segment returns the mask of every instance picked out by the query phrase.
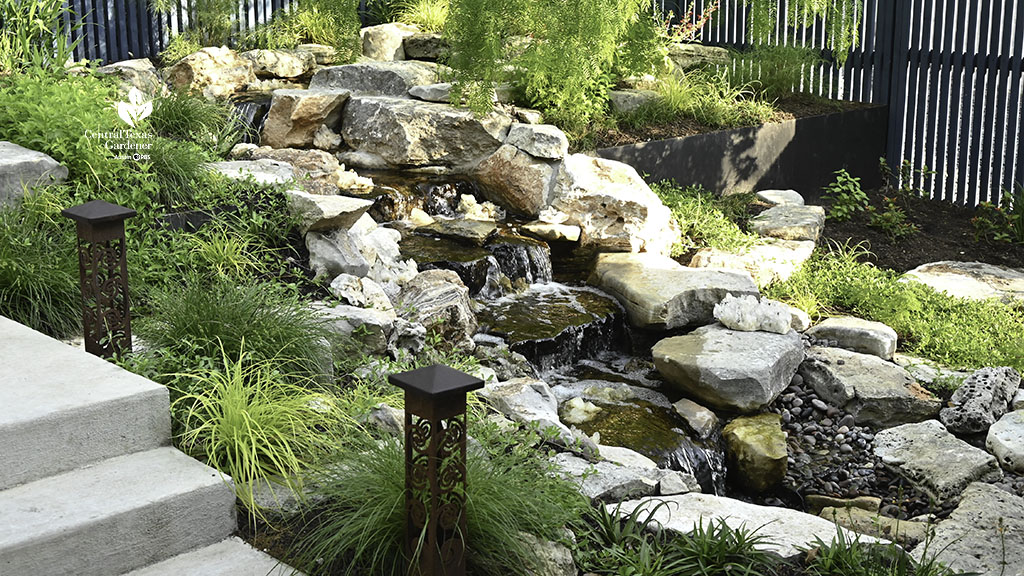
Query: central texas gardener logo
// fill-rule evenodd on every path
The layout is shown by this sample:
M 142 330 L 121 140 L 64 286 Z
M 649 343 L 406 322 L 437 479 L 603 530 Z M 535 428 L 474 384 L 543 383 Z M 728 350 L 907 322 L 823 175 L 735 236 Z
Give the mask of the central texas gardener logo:
M 151 100 L 147 100 L 144 94 L 138 89 L 134 87 L 130 89 L 128 96 L 128 102 L 119 102 L 115 103 L 115 107 L 120 118 L 132 128 L 137 128 L 139 123 L 151 115 L 153 111 L 153 104 Z

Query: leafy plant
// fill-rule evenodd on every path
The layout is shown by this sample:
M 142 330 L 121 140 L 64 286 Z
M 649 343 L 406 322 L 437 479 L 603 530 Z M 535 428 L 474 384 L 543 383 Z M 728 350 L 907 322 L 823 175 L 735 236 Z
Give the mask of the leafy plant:
M 277 366 L 289 364 L 275 358 L 254 362 L 245 351 L 244 340 L 236 359 L 222 349 L 222 364 L 216 368 L 179 375 L 179 381 L 189 382 L 184 390 L 176 390 L 177 397 L 171 407 L 181 431 L 176 437 L 178 447 L 191 455 L 202 458 L 209 464 L 232 478 L 237 497 L 252 514 L 261 515 L 254 501 L 254 487 L 260 483 L 278 483 L 300 496 L 301 478 L 337 444 L 334 436 L 343 426 L 344 421 L 330 396 L 310 390 L 312 383 L 301 386 L 277 371 Z
M 186 10 L 190 16 L 189 27 L 182 42 L 196 43 L 200 46 L 220 46 L 228 43 L 235 20 L 235 16 L 237 9 L 237 3 L 232 0 L 194 0 L 187 3 L 182 0 L 154 0 L 150 6 L 159 13 L 169 13 L 175 10 Z M 165 60 L 173 60 L 173 58 L 168 59 L 165 54 Z
M 766 296 L 799 306 L 813 316 L 845 313 L 888 324 L 898 333 L 902 351 L 957 368 L 976 368 L 1001 365 L 1024 369 L 1024 307 L 1007 305 L 996 301 L 972 301 L 948 296 L 920 283 L 900 281 L 899 273 L 880 269 L 859 260 L 869 254 L 862 246 L 838 245 L 827 249 L 819 248 L 803 268 L 785 282 L 772 285 L 766 291 Z
M 269 49 L 284 49 L 293 48 L 303 43 L 314 43 L 335 47 L 335 63 L 346 63 L 354 61 L 361 53 L 361 44 L 359 36 L 360 23 L 357 11 L 359 4 L 358 0 L 309 0 L 298 5 L 297 9 L 286 11 L 278 11 L 269 23 L 242 34 L 239 39 L 239 45 L 246 49 L 262 48 Z
M 750 202 L 750 195 L 736 195 L 721 197 L 698 186 L 691 186 L 683 189 L 672 181 L 663 181 L 650 185 L 652 189 L 672 212 L 673 218 L 682 232 L 680 242 L 671 250 L 674 256 L 707 246 L 728 251 L 739 251 L 754 245 L 760 240 L 758 236 L 744 232 L 736 222 L 745 216 L 745 206 Z
M 415 25 L 425 32 L 441 32 L 448 17 L 449 9 L 449 0 L 405 0 L 398 3 L 397 20 L 407 24 Z
M 30 193 L 19 206 L 0 207 L 0 314 L 32 328 L 55 337 L 65 337 L 79 331 L 81 323 L 81 298 L 78 280 L 78 265 L 75 236 L 69 220 L 58 216 L 59 210 L 65 206 L 57 192 L 50 188 Z
M 492 426 L 480 424 L 471 427 L 471 432 L 484 448 L 486 457 L 472 450 L 467 457 L 466 506 L 468 564 L 474 574 L 525 574 L 536 565 L 536 558 L 520 536 L 522 531 L 548 539 L 558 539 L 564 526 L 578 517 L 586 503 L 572 485 L 555 476 L 545 455 L 531 448 L 539 439 L 501 433 Z M 404 457 L 400 443 L 392 439 L 379 440 L 368 438 L 336 454 L 339 464 L 323 480 L 324 502 L 306 513 L 308 524 L 297 549 L 297 560 L 300 567 L 312 574 L 330 573 L 353 574 L 404 574 Z
M 183 92 L 173 92 L 168 95 L 154 100 L 152 114 L 148 119 L 150 128 L 160 136 L 191 142 L 200 146 L 209 153 L 223 157 L 242 137 L 232 104 L 210 101 L 203 97 Z
M 822 197 L 830 203 L 829 217 L 839 221 L 847 220 L 857 213 L 865 211 L 869 205 L 868 197 L 861 187 L 859 178 L 853 178 L 844 168 L 835 172 L 836 179 L 824 188 L 824 193 Z
M 975 239 L 986 238 L 999 242 L 1012 242 L 1024 245 L 1024 184 L 1017 184 L 1014 193 L 1004 190 L 998 206 L 988 202 L 983 202 L 978 205 L 976 216 L 971 220 L 975 230 Z
M 828 46 L 837 62 L 842 66 L 849 54 L 849 50 L 858 44 L 861 24 L 862 5 L 860 0 L 792 0 L 786 3 L 786 20 L 794 29 L 798 26 L 805 28 L 815 23 L 815 19 L 823 20 L 824 31 Z M 777 28 L 780 18 L 780 4 L 774 0 L 743 0 L 751 8 L 747 19 L 749 36 L 755 44 L 766 44 L 778 35 Z
M 63 0 L 0 0 L 0 77 L 29 68 L 62 72 L 65 62 L 69 60 L 82 38 L 71 41 L 71 34 L 82 27 L 82 23 L 68 24 L 76 21 L 76 15 Z
M 154 290 L 151 294 L 151 314 L 137 323 L 137 333 L 153 347 L 152 352 L 163 375 L 155 375 L 159 381 L 168 382 L 168 374 L 189 372 L 193 366 L 209 366 L 210 359 L 219 360 L 224 354 L 235 359 L 241 355 L 244 340 L 246 352 L 256 362 L 279 359 L 281 372 L 298 376 L 313 376 L 321 373 L 322 368 L 329 359 L 329 350 L 325 339 L 328 334 L 319 316 L 278 285 L 266 283 L 238 283 L 229 280 L 201 281 L 195 278 L 186 278 L 183 284 Z
M 171 38 L 167 46 L 159 55 L 162 62 L 166 65 L 171 65 L 186 57 L 200 50 L 204 47 L 204 43 L 200 39 L 200 35 L 190 30 L 185 30 Z
M 720 0 L 716 0 L 706 5 L 699 17 L 694 18 L 695 1 L 691 1 L 686 12 L 680 17 L 678 24 L 672 24 L 675 15 L 670 12 L 666 21 L 666 27 L 670 41 L 675 42 L 692 42 L 696 40 L 702 29 L 711 19 L 720 6 Z
M 907 215 L 901 206 L 897 205 L 895 199 L 888 197 L 883 197 L 884 210 L 878 211 L 873 206 L 869 206 L 865 209 L 870 215 L 868 225 L 883 230 L 891 239 L 898 241 L 912 235 L 918 231 L 918 226 L 907 220 Z
M 837 524 L 837 537 L 832 542 L 826 543 L 817 537 L 815 545 L 807 552 L 807 569 L 810 574 L 824 576 L 952 576 L 956 574 L 967 575 L 947 568 L 937 560 L 938 555 L 928 554 L 929 538 L 922 545 L 925 551 L 921 560 L 915 561 L 896 544 L 891 542 L 887 544 L 861 542 L 859 534 L 853 536 L 847 531 Z
M 732 66 L 729 73 L 729 81 L 735 85 L 752 86 L 757 93 L 771 100 L 783 98 L 803 90 L 809 80 L 811 71 L 823 62 L 819 53 L 809 48 L 797 46 L 769 45 L 758 45 L 745 52 L 734 54 Z

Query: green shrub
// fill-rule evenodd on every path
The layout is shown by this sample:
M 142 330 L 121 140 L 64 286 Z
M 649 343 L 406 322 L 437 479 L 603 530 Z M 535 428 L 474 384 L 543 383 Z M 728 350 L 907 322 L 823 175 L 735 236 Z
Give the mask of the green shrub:
M 707 191 L 698 185 L 682 188 L 670 180 L 651 184 L 652 189 L 672 212 L 673 218 L 681 231 L 681 240 L 672 250 L 674 257 L 707 246 L 727 251 L 739 251 L 752 246 L 759 241 L 759 236 L 744 232 L 736 223 L 744 213 L 744 207 L 750 200 L 750 195 L 737 195 L 722 197 Z
M 277 12 L 269 23 L 257 27 L 253 30 L 243 34 L 239 40 L 240 46 L 245 49 L 263 48 L 270 49 L 284 49 L 293 48 L 303 43 L 314 43 L 332 46 L 337 50 L 336 59 L 338 63 L 352 62 L 361 55 L 361 43 L 359 35 L 360 24 L 357 11 L 359 4 L 358 0 L 311 0 L 299 4 L 296 10 Z
M 173 92 L 168 95 L 154 100 L 152 114 L 148 119 L 150 128 L 157 134 L 164 137 L 192 142 L 200 146 L 209 153 L 223 157 L 240 141 L 242 135 L 231 104 L 220 102 L 212 102 L 203 97 L 183 92 Z
M 824 35 L 835 59 L 841 66 L 849 55 L 849 50 L 858 44 L 861 25 L 862 4 L 860 0 L 793 0 L 787 3 L 786 21 L 794 28 L 811 26 L 819 18 L 824 20 Z M 743 0 L 750 8 L 747 19 L 748 37 L 756 44 L 765 44 L 774 39 L 778 40 L 779 22 L 782 16 L 779 12 L 780 3 L 775 0 Z
M 510 79 L 519 89 L 529 105 L 540 108 L 551 121 L 568 130 L 580 130 L 590 121 L 604 113 L 608 89 L 612 84 L 617 52 L 622 51 L 623 37 L 641 9 L 638 0 L 556 0 L 548 2 L 489 0 L 453 0 L 445 30 L 452 49 L 448 64 L 454 69 L 455 88 L 452 95 L 453 103 L 464 97 L 475 112 L 484 113 L 491 109 L 491 91 L 496 84 Z M 619 60 L 620 65 L 634 60 Z
M 815 316 L 846 313 L 887 324 L 897 332 L 901 351 L 957 368 L 976 368 L 1005 365 L 1024 370 L 1024 307 L 1006 305 L 996 301 L 973 301 L 948 296 L 920 283 L 899 281 L 899 274 L 859 262 L 868 253 L 859 246 L 847 245 L 818 250 L 802 269 L 785 282 L 770 286 L 765 292 L 768 297 L 789 302 Z
M 0 314 L 34 329 L 55 337 L 67 337 L 81 330 L 81 301 L 75 233 L 71 221 L 59 216 L 59 210 L 66 206 L 66 198 L 62 198 L 59 192 L 49 187 L 30 194 L 20 207 L 0 207 Z
M 254 361 L 260 362 L 275 359 L 285 359 L 279 369 L 286 374 L 312 376 L 320 373 L 330 354 L 325 338 L 328 334 L 319 316 L 279 285 L 267 283 L 238 283 L 227 279 L 205 282 L 192 278 L 185 278 L 182 285 L 156 289 L 151 292 L 150 314 L 138 322 L 137 333 L 152 347 L 156 362 L 154 378 L 167 383 L 169 374 L 194 371 L 216 365 L 224 354 L 235 359 L 241 354 L 243 340 L 246 350 Z
M 337 435 L 346 423 L 329 395 L 311 390 L 312 382 L 302 386 L 278 372 L 277 365 L 288 365 L 288 360 L 272 359 L 254 362 L 245 354 L 243 341 L 237 360 L 223 352 L 222 364 L 216 368 L 179 375 L 179 381 L 185 383 L 184 389 L 174 390 L 176 398 L 171 407 L 179 432 L 175 437 L 178 446 L 186 453 L 200 458 L 233 479 L 235 494 L 253 515 L 261 514 L 253 500 L 253 487 L 260 483 L 278 483 L 301 497 L 301 480 L 324 454 L 335 448 Z
M 398 8 L 397 21 L 417 26 L 423 31 L 438 33 L 443 30 L 449 11 L 449 0 L 405 0 L 397 4 Z
M 190 204 L 198 189 L 204 185 L 208 175 L 204 165 L 212 159 L 204 151 L 195 144 L 160 138 L 154 140 L 150 153 L 149 168 L 155 177 L 156 189 L 154 200 L 162 206 L 168 208 L 184 206 Z
M 865 211 L 868 207 L 869 203 L 868 197 L 861 187 L 859 178 L 853 178 L 844 168 L 835 172 L 836 179 L 825 187 L 822 198 L 830 203 L 829 217 L 838 221 L 848 220 L 857 213 Z
M 837 538 L 828 544 L 817 538 L 813 553 L 808 555 L 808 573 L 817 576 L 926 576 L 953 576 L 960 573 L 947 568 L 937 560 L 937 555 L 929 552 L 930 538 L 920 545 L 924 547 L 924 553 L 921 560 L 915 561 L 896 544 L 862 543 L 858 534 L 851 537 L 851 533 L 837 525 Z
M 972 220 L 976 239 L 986 238 L 999 242 L 1012 242 L 1024 245 L 1024 184 L 1017 184 L 1014 193 L 1004 189 L 998 206 L 987 202 L 980 203 L 977 208 L 977 214 Z
M 160 53 L 159 58 L 165 66 L 169 66 L 190 55 L 200 50 L 205 46 L 200 39 L 199 34 L 191 30 L 184 30 L 184 31 L 172 37 L 169 42 L 167 47 Z
M 206 46 L 219 46 L 228 44 L 235 21 L 235 16 L 239 5 L 233 0 L 155 0 L 151 4 L 152 9 L 160 13 L 168 14 L 175 10 L 187 10 L 190 20 L 188 30 L 175 38 L 184 37 L 181 43 L 193 46 L 197 44 L 201 47 Z M 166 62 L 171 62 L 190 53 L 176 54 L 169 58 L 166 51 L 163 57 Z M 176 52 L 185 51 L 175 46 L 173 38 L 169 51 L 173 46 Z
M 524 531 L 549 540 L 561 539 L 563 527 L 578 518 L 586 503 L 572 485 L 556 477 L 545 454 L 534 449 L 540 438 L 535 434 L 503 434 L 493 425 L 471 425 L 471 432 L 484 448 L 487 457 L 471 450 L 467 459 L 466 512 L 467 526 L 467 559 L 472 573 L 483 575 L 527 574 L 536 564 L 536 557 L 519 534 Z M 326 500 L 304 516 L 310 521 L 297 547 L 297 564 L 309 574 L 404 574 L 403 542 L 406 516 L 404 502 L 404 456 L 401 444 L 393 439 L 368 439 L 335 455 L 340 465 L 326 478 L 321 491 Z
M 819 53 L 813 49 L 797 46 L 774 46 L 758 45 L 746 52 L 734 54 L 729 76 L 730 83 L 737 86 L 752 86 L 758 94 L 772 100 L 783 98 L 807 88 L 812 70 L 823 63 Z
M 0 77 L 29 68 L 46 69 L 62 73 L 65 62 L 71 57 L 81 38 L 74 41 L 70 40 L 72 32 L 81 28 L 81 24 L 71 25 L 66 23 L 75 21 L 76 15 L 63 0 L 41 0 L 35 1 L 13 0 L 0 0 Z

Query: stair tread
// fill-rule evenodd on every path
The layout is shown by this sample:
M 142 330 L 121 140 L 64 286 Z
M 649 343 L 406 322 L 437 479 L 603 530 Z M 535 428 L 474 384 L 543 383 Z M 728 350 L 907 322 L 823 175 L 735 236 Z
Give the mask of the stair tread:
M 237 537 L 232 537 L 221 542 L 196 550 L 182 554 L 156 564 L 151 565 L 129 573 L 124 576 L 286 576 L 294 574 L 300 576 L 299 572 L 268 555 L 253 548 Z
M 218 472 L 171 447 L 164 447 L 113 458 L 82 468 L 14 487 L 0 492 L 0 552 L 36 539 L 66 534 L 101 520 L 128 513 L 135 509 L 220 484 L 225 488 L 225 498 L 233 498 L 230 489 Z
M 0 373 L 0 417 L 0 430 L 8 426 L 44 418 L 53 414 L 92 405 L 101 404 L 137 395 L 159 395 L 166 398 L 166 390 L 163 386 L 127 371 L 111 363 L 46 336 L 0 315 L 0 364 L 9 368 Z

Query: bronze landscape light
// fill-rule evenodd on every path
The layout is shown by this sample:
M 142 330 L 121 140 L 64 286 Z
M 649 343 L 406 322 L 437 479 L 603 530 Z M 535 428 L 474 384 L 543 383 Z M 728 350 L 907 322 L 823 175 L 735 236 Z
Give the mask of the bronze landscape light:
M 124 220 L 136 215 L 136 211 L 101 200 L 95 200 L 84 204 L 63 210 L 61 214 L 76 221 L 77 227 L 80 282 L 83 305 L 83 322 L 85 346 L 86 351 L 106 359 L 131 350 L 130 311 L 127 278 L 125 235 Z
M 389 376 L 389 382 L 405 390 L 405 449 L 406 553 L 413 563 L 411 572 L 420 576 L 464 576 L 466 572 L 465 554 L 466 538 L 465 496 L 466 492 L 466 393 L 483 387 L 483 380 L 442 365 L 435 365 Z

